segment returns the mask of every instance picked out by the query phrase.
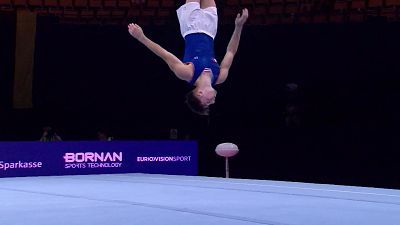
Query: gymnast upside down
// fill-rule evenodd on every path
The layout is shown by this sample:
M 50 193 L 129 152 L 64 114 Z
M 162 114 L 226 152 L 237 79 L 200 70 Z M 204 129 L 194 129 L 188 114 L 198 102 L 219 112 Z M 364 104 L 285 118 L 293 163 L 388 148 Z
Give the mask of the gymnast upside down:
M 238 48 L 243 27 L 249 15 L 247 9 L 243 9 L 241 13 L 238 13 L 235 22 L 235 28 L 227 47 L 226 53 L 220 65 L 215 58 L 214 47 L 214 39 L 217 33 L 218 21 L 217 8 L 214 0 L 187 0 L 186 3 L 176 10 L 180 26 L 180 30 L 185 42 L 185 48 L 183 60 L 178 59 L 178 58 L 147 37 L 139 25 L 132 23 L 127 26 L 130 34 L 154 53 L 165 61 L 171 70 L 178 78 L 186 81 L 195 88 L 186 95 L 186 102 L 190 109 L 194 112 L 201 115 L 209 115 L 209 105 L 214 104 L 217 93 L 213 86 L 223 83 L 227 79 L 233 60 Z

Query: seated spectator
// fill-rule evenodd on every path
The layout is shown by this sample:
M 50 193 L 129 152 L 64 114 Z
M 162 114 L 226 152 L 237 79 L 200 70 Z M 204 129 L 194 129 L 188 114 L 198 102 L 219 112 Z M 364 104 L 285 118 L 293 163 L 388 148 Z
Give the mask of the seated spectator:
M 97 139 L 100 141 L 112 141 L 114 138 L 113 137 L 109 135 L 109 133 L 104 130 L 99 130 L 97 133 Z
M 58 141 L 62 141 L 61 137 L 58 135 L 52 127 L 47 126 L 43 128 L 43 133 L 41 138 L 40 139 L 41 142 L 45 142 Z

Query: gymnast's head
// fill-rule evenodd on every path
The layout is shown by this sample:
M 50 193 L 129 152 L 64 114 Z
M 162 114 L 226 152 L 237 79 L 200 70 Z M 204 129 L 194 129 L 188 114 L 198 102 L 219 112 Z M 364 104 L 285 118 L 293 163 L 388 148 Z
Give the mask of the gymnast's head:
M 195 113 L 201 115 L 209 115 L 209 111 L 210 105 L 214 104 L 217 92 L 216 91 L 213 87 L 209 86 L 210 87 L 202 87 L 204 88 L 197 87 L 195 88 L 186 95 L 186 101 L 185 101 L 189 108 Z

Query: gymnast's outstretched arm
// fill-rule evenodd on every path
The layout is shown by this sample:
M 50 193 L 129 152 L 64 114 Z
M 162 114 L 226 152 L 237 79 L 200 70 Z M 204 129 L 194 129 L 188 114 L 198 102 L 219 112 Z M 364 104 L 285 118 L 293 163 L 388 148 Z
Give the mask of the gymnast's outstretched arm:
M 237 14 L 237 16 L 235 20 L 235 28 L 231 38 L 227 47 L 227 50 L 225 55 L 221 63 L 220 68 L 220 74 L 217 81 L 217 84 L 223 83 L 226 79 L 228 76 L 230 67 L 231 67 L 234 57 L 238 49 L 241 34 L 243 26 L 246 21 L 248 17 L 248 11 L 246 8 L 242 10 L 242 14 Z
M 193 70 L 190 65 L 185 64 L 174 55 L 163 48 L 158 44 L 154 42 L 147 37 L 145 35 L 141 27 L 136 24 L 132 23 L 128 25 L 128 30 L 130 34 L 149 49 L 154 53 L 165 61 L 178 78 L 183 80 L 190 81 L 193 75 Z

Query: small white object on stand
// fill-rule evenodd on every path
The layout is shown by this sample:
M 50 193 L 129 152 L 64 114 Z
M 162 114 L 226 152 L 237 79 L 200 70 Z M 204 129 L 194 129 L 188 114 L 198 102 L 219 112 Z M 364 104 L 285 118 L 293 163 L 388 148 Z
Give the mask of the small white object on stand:
M 220 156 L 225 157 L 225 164 L 226 178 L 229 178 L 229 163 L 228 161 L 229 157 L 232 157 L 236 155 L 239 151 L 238 146 L 232 143 L 222 143 L 216 146 L 215 152 Z

